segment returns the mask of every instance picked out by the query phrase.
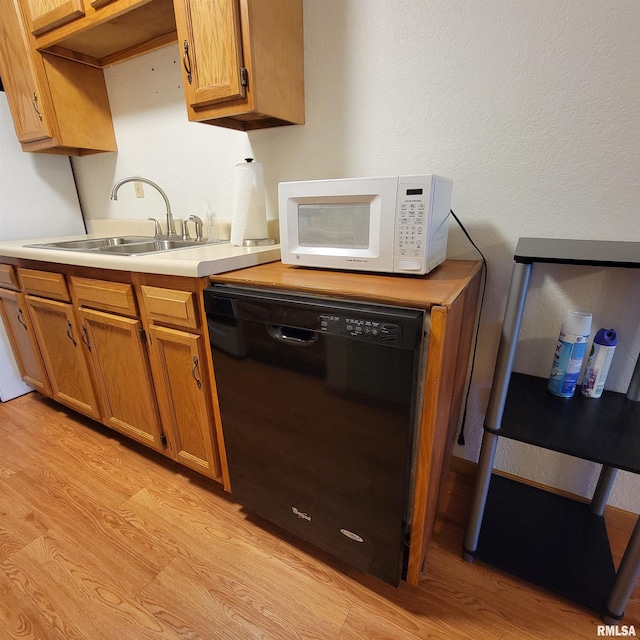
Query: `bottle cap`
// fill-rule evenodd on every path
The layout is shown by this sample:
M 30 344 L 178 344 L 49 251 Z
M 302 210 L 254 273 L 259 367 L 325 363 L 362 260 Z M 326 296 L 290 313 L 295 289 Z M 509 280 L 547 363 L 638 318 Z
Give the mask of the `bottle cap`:
M 588 336 L 591 331 L 591 326 L 592 314 L 573 310 L 568 311 L 562 326 L 562 331 L 577 336 Z
M 615 329 L 606 329 L 602 328 L 597 331 L 594 339 L 594 343 L 606 346 L 617 346 L 617 335 Z

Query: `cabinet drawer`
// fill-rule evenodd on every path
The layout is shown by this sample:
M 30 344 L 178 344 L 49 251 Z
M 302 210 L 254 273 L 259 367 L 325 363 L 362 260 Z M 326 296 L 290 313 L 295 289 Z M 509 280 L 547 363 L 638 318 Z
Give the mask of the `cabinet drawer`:
M 78 305 L 100 310 L 113 312 L 124 315 L 137 316 L 137 307 L 134 290 L 131 284 L 122 283 L 77 277 L 71 277 L 70 281 L 73 292 Z
M 198 324 L 196 305 L 193 292 L 142 285 L 141 288 L 146 314 L 153 321 L 190 328 L 197 328 Z
M 18 268 L 18 273 L 23 290 L 27 293 L 46 298 L 67 302 L 71 301 L 64 275 L 57 273 L 22 268 Z
M 15 269 L 12 265 L 0 264 L 0 287 L 2 287 L 14 290 L 19 290 L 19 284 Z

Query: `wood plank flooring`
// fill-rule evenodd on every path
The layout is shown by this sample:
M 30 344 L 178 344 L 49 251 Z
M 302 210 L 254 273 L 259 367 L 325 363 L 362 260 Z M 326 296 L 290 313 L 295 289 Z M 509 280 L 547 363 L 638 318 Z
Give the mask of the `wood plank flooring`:
M 34 393 L 0 405 L 0 639 L 79 640 L 218 640 L 315 638 L 325 640 L 471 640 L 497 638 L 511 640 L 595 638 L 600 620 L 596 615 L 484 565 L 464 563 L 459 552 L 473 483 L 468 477 L 452 473 L 445 492 L 425 575 L 418 588 L 402 584 L 397 590 L 347 567 L 256 518 L 248 517 L 217 485 Z M 630 519 L 618 516 L 609 522 L 614 552 L 619 557 L 630 532 Z M 640 634 L 640 592 L 637 588 L 624 620 Z

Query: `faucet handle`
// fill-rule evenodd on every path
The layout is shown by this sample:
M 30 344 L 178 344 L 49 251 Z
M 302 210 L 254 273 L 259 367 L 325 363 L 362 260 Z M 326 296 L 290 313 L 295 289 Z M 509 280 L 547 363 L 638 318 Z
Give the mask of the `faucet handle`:
M 203 241 L 203 220 L 199 216 L 195 215 L 190 215 L 189 220 L 193 221 L 195 224 L 196 237 L 196 241 Z
M 181 228 L 181 235 L 183 240 L 189 240 L 191 239 L 189 233 L 188 225 L 189 219 L 185 219 L 180 220 Z
M 154 218 L 149 218 L 147 219 L 153 222 L 154 222 L 154 233 L 157 237 L 158 236 L 162 235 L 162 229 L 160 224 L 158 220 Z

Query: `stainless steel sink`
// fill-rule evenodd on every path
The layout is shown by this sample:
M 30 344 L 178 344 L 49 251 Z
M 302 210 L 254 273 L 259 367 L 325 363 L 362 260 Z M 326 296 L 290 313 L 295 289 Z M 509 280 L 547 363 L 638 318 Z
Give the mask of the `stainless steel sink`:
M 101 249 L 105 247 L 118 246 L 135 243 L 149 242 L 154 240 L 154 236 L 116 236 L 112 237 L 97 238 L 47 243 L 30 245 L 31 247 L 84 251 L 96 249 Z
M 116 236 L 112 237 L 97 238 L 69 241 L 65 241 L 28 245 L 32 247 L 94 253 L 98 252 L 115 255 L 129 256 L 144 255 L 148 254 L 224 243 L 226 241 L 202 241 L 177 238 L 163 239 L 151 236 Z
M 221 243 L 218 241 L 213 242 L 192 240 L 172 239 L 151 239 L 151 241 L 132 244 L 127 244 L 112 246 L 106 246 L 99 248 L 100 252 L 105 253 L 130 256 L 175 250 Z

